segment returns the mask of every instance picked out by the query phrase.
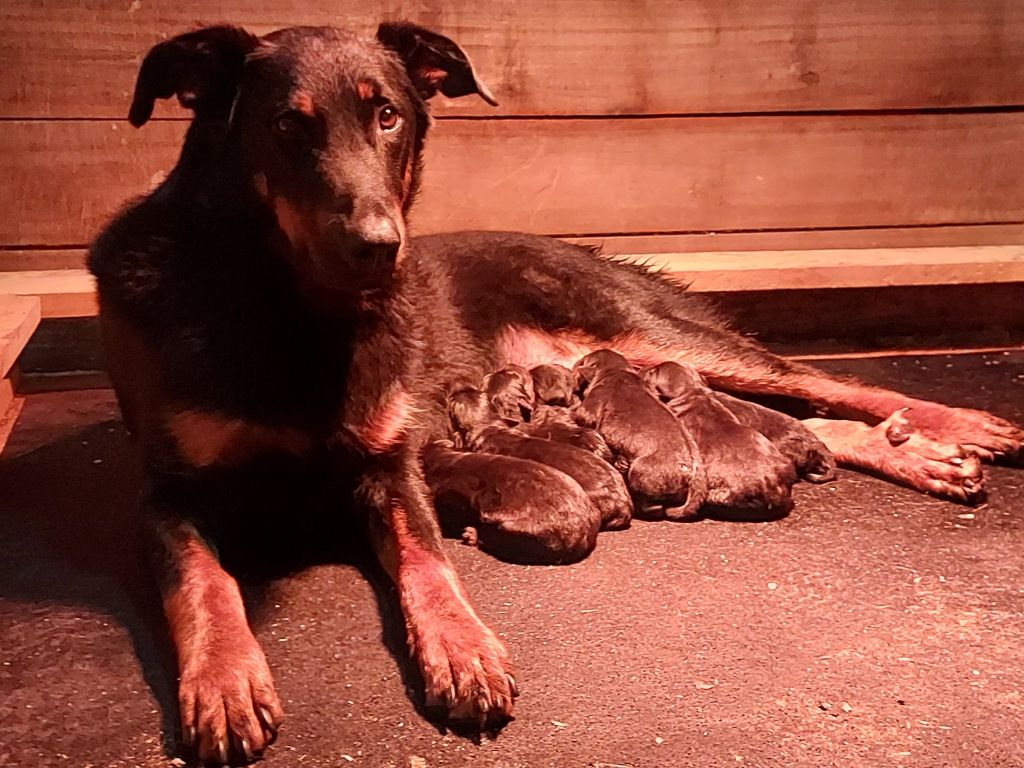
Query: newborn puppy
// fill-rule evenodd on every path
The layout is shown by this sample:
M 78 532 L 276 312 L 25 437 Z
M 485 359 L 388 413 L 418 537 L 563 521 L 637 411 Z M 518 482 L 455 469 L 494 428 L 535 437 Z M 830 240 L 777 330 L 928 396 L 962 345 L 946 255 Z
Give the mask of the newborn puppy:
M 570 445 L 586 450 L 605 462 L 612 463 L 613 455 L 604 439 L 596 431 L 578 425 L 567 408 L 579 400 L 574 393 L 575 383 L 572 372 L 563 366 L 555 365 L 540 365 L 531 370 L 535 399 L 529 422 L 521 424 L 519 428 L 527 435 Z
M 621 475 L 611 466 L 587 451 L 565 444 L 528 436 L 516 429 L 508 427 L 497 414 L 485 393 L 474 389 L 465 389 L 449 397 L 449 412 L 456 431 L 465 447 L 472 451 L 509 456 L 535 461 L 556 469 L 574 479 L 586 493 L 599 513 L 602 529 L 620 529 L 628 527 L 632 516 L 632 501 Z
M 745 519 L 775 518 L 785 514 L 792 508 L 791 487 L 796 481 L 796 473 L 792 462 L 781 454 L 769 440 L 753 428 L 742 424 L 705 384 L 703 379 L 695 369 L 672 362 L 668 362 L 645 369 L 641 374 L 642 379 L 657 394 L 668 401 L 668 407 L 695 440 L 704 462 L 708 483 L 706 503 L 716 512 L 741 515 Z
M 813 483 L 822 483 L 834 479 L 836 466 L 835 459 L 825 445 L 797 419 L 759 404 L 740 399 L 724 393 L 711 390 L 714 397 L 721 403 L 743 424 L 756 430 L 769 440 L 783 456 L 790 460 L 799 476 Z M 672 363 L 655 366 L 656 374 L 652 372 L 652 388 L 667 401 L 677 397 L 694 385 L 694 374 L 698 377 L 697 385 L 706 387 L 706 383 L 697 371 Z
M 559 365 L 546 364 L 537 366 L 530 370 L 535 398 L 535 402 L 555 406 L 567 407 L 572 406 L 577 399 L 575 393 L 575 382 L 573 374 L 569 369 Z
M 529 371 L 520 366 L 511 365 L 484 377 L 483 387 L 499 417 L 514 423 L 522 422 L 528 420 L 533 409 L 534 397 L 533 379 Z
M 648 389 L 622 356 L 610 350 L 597 350 L 575 363 L 574 374 L 583 401 L 573 410 L 577 423 L 597 430 L 626 467 L 627 484 L 637 499 L 641 509 L 651 513 L 663 507 L 666 516 L 675 518 L 684 517 L 699 508 L 705 497 L 706 480 L 696 445 L 677 419 Z
M 530 564 L 555 564 L 579 561 L 593 550 L 600 526 L 600 515 L 582 488 L 570 477 L 552 468 L 536 462 L 508 456 L 461 452 L 442 442 L 436 442 L 423 449 L 423 464 L 426 480 L 432 491 L 442 530 L 449 536 L 462 535 L 489 553 L 506 561 Z

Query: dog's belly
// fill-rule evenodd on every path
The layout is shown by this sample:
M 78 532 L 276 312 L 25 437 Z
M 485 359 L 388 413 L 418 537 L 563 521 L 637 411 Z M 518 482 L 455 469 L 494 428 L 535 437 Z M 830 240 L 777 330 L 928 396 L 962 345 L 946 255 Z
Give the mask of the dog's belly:
M 495 337 L 494 348 L 498 366 L 517 365 L 529 368 L 544 364 L 555 364 L 571 368 L 580 358 L 598 349 L 611 349 L 626 357 L 632 365 L 639 367 L 660 363 L 674 357 L 672 349 L 655 343 L 638 330 L 626 332 L 607 339 L 601 339 L 584 331 L 575 329 L 546 330 L 536 327 L 509 324 L 503 327 Z

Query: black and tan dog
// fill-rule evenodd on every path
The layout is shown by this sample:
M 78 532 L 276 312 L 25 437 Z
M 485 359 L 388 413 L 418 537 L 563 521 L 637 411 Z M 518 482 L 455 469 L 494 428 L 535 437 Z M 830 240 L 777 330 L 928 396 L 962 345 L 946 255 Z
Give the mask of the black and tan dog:
M 409 240 L 404 219 L 414 197 L 428 120 L 425 100 L 435 93 L 492 99 L 458 46 L 442 36 L 405 24 L 384 24 L 372 40 L 330 28 L 292 28 L 259 37 L 235 27 L 207 28 L 166 41 L 148 52 L 139 74 L 129 119 L 137 126 L 147 122 L 155 100 L 175 96 L 195 113 L 178 164 L 158 189 L 120 212 L 91 248 L 90 266 L 98 281 L 101 327 L 124 418 L 137 440 L 147 476 L 143 507 L 158 540 L 157 565 L 168 623 L 177 650 L 182 733 L 206 761 L 243 760 L 263 752 L 283 717 L 267 663 L 248 625 L 238 586 L 217 557 L 214 541 L 226 545 L 257 520 L 238 492 L 270 479 L 322 474 L 338 489 L 337 516 L 346 515 L 352 500 L 368 516 L 379 556 L 395 580 L 412 652 L 429 700 L 442 702 L 451 716 L 497 724 L 511 714 L 516 688 L 509 652 L 475 612 L 444 551 L 422 467 L 422 448 L 447 434 L 446 382 L 474 380 L 504 365 L 570 364 L 596 348 L 614 348 L 638 367 L 675 359 L 695 365 L 715 388 L 805 398 L 866 423 L 826 421 L 813 427 L 839 458 L 920 488 L 965 501 L 980 492 L 982 475 L 976 460 L 1018 452 L 1023 433 L 989 414 L 910 399 L 778 359 L 735 333 L 704 302 L 637 266 L 614 263 L 562 242 L 508 233 L 465 233 Z M 904 442 L 895 445 L 878 422 L 907 406 Z M 267 512 L 270 526 L 287 524 L 293 509 Z

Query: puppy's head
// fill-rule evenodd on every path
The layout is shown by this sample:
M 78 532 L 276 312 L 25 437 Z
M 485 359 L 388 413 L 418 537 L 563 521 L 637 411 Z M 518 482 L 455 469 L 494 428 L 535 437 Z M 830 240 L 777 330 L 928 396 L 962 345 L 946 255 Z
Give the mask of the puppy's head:
M 290 260 L 305 276 L 329 289 L 362 292 L 388 287 L 406 241 L 404 218 L 417 189 L 420 155 L 428 125 L 427 100 L 439 92 L 450 97 L 476 94 L 493 105 L 493 97 L 476 77 L 468 57 L 452 40 L 409 23 L 382 23 L 374 40 L 329 27 L 294 27 L 258 37 L 236 27 L 221 26 L 197 30 L 157 45 L 148 53 L 139 72 L 129 118 L 138 127 L 150 119 L 155 100 L 176 95 L 181 103 L 195 112 L 196 122 L 224 130 L 224 152 L 236 153 L 241 177 L 272 213 L 285 239 Z
M 451 393 L 448 398 L 448 412 L 455 430 L 463 440 L 468 440 L 477 432 L 489 426 L 505 423 L 499 417 L 492 405 L 489 396 L 483 391 L 473 388 L 464 388 Z
M 520 366 L 512 365 L 488 375 L 484 380 L 484 388 L 497 414 L 509 423 L 516 424 L 529 420 L 533 408 L 534 400 L 533 380 L 529 372 Z
M 641 371 L 640 375 L 646 385 L 650 389 L 662 399 L 668 401 L 679 397 L 686 393 L 706 387 L 706 382 L 699 372 L 691 366 L 669 361 L 646 368 Z
M 571 405 L 573 400 L 574 380 L 572 372 L 563 366 L 550 364 L 545 364 L 533 368 L 530 372 L 534 389 L 536 403 L 567 407 Z
M 609 349 L 601 349 L 590 353 L 577 361 L 573 368 L 575 391 L 581 395 L 600 373 L 607 371 L 619 370 L 632 371 L 630 364 L 621 354 Z

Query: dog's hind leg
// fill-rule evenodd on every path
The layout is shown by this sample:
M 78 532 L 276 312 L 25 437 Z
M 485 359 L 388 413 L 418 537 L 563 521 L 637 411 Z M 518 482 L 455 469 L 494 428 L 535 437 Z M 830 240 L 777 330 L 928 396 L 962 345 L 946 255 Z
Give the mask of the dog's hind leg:
M 820 370 L 775 356 L 754 342 L 726 329 L 677 318 L 659 318 L 652 333 L 642 328 L 622 335 L 608 344 L 638 364 L 651 364 L 669 359 L 695 366 L 714 388 L 742 393 L 786 396 L 801 399 L 825 408 L 834 415 L 875 424 L 902 410 L 913 433 L 939 443 L 964 447 L 984 460 L 1003 458 L 1012 460 L 1020 455 L 1024 441 L 1024 430 L 998 417 L 982 411 L 945 405 L 918 399 L 893 391 L 868 385 L 851 378 L 834 377 Z
M 157 568 L 164 609 L 177 655 L 179 676 L 178 695 L 183 742 L 196 749 L 200 760 L 207 764 L 224 764 L 232 760 L 248 762 L 260 755 L 275 737 L 283 716 L 265 656 L 249 628 L 238 584 L 221 566 L 206 538 L 165 504 L 149 498 L 147 506 L 160 517 L 155 523 Z
M 369 507 L 371 536 L 380 561 L 397 586 L 411 653 L 421 672 L 427 707 L 444 707 L 450 719 L 476 721 L 481 727 L 499 725 L 511 716 L 514 700 L 518 693 L 509 654 L 501 640 L 479 619 L 456 572 L 444 552 L 440 533 L 416 448 L 406 444 L 397 457 L 383 457 L 362 482 L 359 497 Z
M 808 419 L 803 422 L 829 449 L 840 464 L 880 474 L 919 490 L 969 503 L 975 503 L 983 498 L 982 468 L 979 459 L 956 445 L 936 442 L 910 430 L 903 412 L 897 412 L 888 419 L 874 426 L 852 421 L 825 419 Z

